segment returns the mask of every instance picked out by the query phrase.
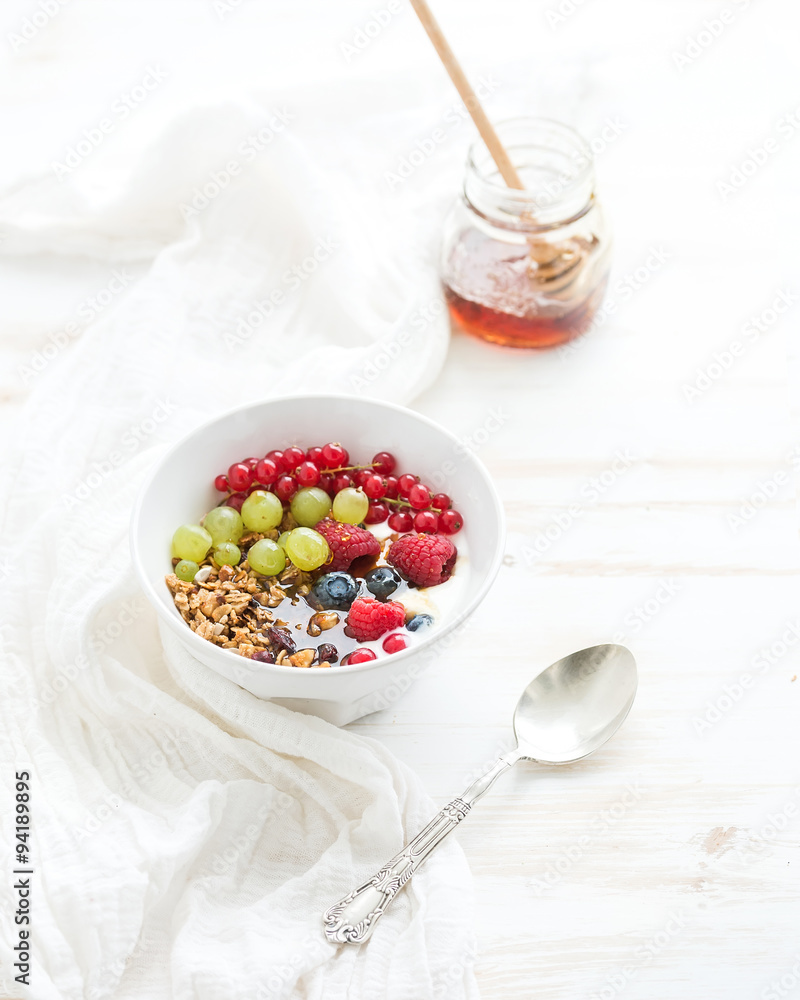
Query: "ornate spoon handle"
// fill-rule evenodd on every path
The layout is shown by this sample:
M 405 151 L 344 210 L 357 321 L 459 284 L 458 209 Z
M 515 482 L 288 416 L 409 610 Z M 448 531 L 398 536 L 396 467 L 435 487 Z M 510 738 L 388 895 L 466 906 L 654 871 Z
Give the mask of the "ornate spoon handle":
M 329 908 L 324 915 L 325 933 L 330 942 L 360 944 L 370 937 L 378 921 L 393 898 L 411 878 L 427 857 L 466 816 L 475 802 L 488 790 L 497 778 L 519 759 L 515 750 L 499 759 L 492 768 L 474 782 L 463 795 L 447 804 L 430 823 L 375 875 Z

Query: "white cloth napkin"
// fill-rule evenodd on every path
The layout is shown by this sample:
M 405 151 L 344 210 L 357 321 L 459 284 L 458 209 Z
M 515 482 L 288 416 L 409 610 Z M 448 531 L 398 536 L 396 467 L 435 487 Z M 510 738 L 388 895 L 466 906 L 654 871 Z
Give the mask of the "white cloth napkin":
M 357 170 L 332 177 L 315 167 L 288 128 L 250 159 L 231 151 L 272 121 L 273 109 L 227 105 L 197 109 L 171 124 L 140 156 L 114 173 L 99 159 L 62 178 L 38 178 L 0 197 L 3 255 L 33 255 L 43 273 L 104 273 L 93 295 L 72 308 L 82 331 L 59 327 L 50 348 L 26 360 L 20 375 L 32 388 L 4 469 L 3 648 L 3 849 L 11 852 L 13 771 L 30 770 L 33 811 L 33 929 L 31 989 L 14 982 L 12 883 L 3 880 L 0 912 L 3 995 L 41 1000 L 265 1000 L 269 998 L 475 998 L 470 875 L 456 842 L 445 844 L 395 902 L 367 946 L 334 948 L 325 941 L 320 920 L 325 908 L 377 868 L 429 819 L 434 808 L 417 778 L 379 744 L 261 701 L 199 664 L 158 629 L 132 577 L 127 535 L 130 506 L 145 473 L 167 445 L 210 416 L 248 400 L 300 389 L 363 392 L 406 402 L 437 376 L 448 341 L 436 283 L 430 205 L 359 196 Z M 221 171 L 237 156 L 241 169 L 224 185 Z

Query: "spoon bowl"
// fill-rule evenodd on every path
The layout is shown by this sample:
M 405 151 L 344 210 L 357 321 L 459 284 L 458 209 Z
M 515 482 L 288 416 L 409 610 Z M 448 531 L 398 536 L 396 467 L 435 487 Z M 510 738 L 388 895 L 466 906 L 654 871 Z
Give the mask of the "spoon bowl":
M 602 746 L 619 728 L 631 709 L 637 689 L 637 672 L 634 658 L 627 648 L 614 644 L 603 644 L 580 650 L 553 663 L 530 682 L 521 695 L 514 714 L 514 729 L 518 742 L 519 758 L 549 764 L 568 764 L 584 758 Z

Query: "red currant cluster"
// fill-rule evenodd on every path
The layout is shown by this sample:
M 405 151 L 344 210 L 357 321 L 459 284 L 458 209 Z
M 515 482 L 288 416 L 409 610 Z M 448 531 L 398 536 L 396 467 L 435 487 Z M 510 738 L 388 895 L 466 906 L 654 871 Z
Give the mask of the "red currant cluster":
M 220 492 L 229 494 L 224 503 L 239 511 L 248 494 L 258 489 L 272 491 L 283 503 L 288 503 L 300 488 L 319 487 L 333 497 L 343 489 L 360 488 L 370 501 L 364 523 L 375 524 L 387 521 L 391 531 L 454 534 L 462 529 L 463 517 L 453 509 L 450 497 L 444 493 L 435 493 L 412 474 L 393 475 L 397 465 L 395 457 L 389 452 L 378 452 L 368 465 L 349 465 L 349 453 L 341 444 L 332 442 L 320 447 L 313 447 L 305 451 L 297 447 L 269 451 L 262 459 L 251 457 L 230 466 L 227 473 L 215 477 L 214 486 Z

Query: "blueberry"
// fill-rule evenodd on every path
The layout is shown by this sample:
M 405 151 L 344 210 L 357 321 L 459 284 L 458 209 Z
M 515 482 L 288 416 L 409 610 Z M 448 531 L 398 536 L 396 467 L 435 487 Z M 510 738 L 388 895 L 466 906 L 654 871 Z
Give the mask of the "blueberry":
M 318 662 L 326 661 L 330 663 L 335 663 L 338 661 L 339 657 L 337 648 L 332 643 L 323 643 L 318 647 L 317 652 Z
M 310 592 L 307 596 L 308 603 L 317 610 L 331 610 L 344 611 L 348 610 L 358 595 L 359 587 L 355 579 L 347 573 L 339 571 L 329 573 L 319 578 Z
M 410 631 L 414 632 L 428 627 L 433 624 L 433 618 L 427 614 L 417 614 L 406 624 L 406 628 Z
M 368 572 L 365 577 L 366 588 L 377 598 L 382 601 L 387 600 L 394 592 L 402 582 L 400 577 L 394 570 L 386 566 L 382 566 L 374 569 Z

